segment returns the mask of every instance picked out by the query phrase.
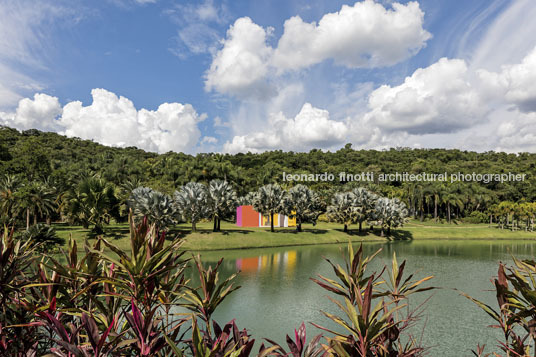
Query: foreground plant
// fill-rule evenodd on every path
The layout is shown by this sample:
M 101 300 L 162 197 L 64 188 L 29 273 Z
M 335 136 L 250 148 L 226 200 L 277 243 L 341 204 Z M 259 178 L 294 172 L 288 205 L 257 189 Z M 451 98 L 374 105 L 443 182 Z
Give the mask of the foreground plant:
M 8 229 L 5 225 L 0 238 L 0 355 L 21 356 L 28 356 L 35 355 L 41 335 L 36 326 L 26 324 L 32 317 L 32 312 L 23 301 L 26 294 L 25 286 L 35 280 L 35 275 L 31 273 L 30 266 L 35 262 L 35 245 L 29 240 L 21 240 L 14 238 L 14 228 Z
M 183 274 L 190 261 L 183 258 L 180 241 L 168 242 L 155 224 L 149 224 L 145 218 L 137 226 L 130 216 L 130 252 L 123 251 L 109 241 L 99 237 L 90 245 L 88 241 L 80 251 L 72 238 L 62 259 L 42 256 L 39 260 L 31 242 L 13 239 L 13 231 L 5 230 L 0 243 L 0 298 L 2 303 L 0 319 L 0 355 L 23 357 L 32 356 L 56 356 L 61 357 L 84 356 L 146 356 L 245 357 L 253 355 L 254 339 L 246 329 L 239 329 L 234 320 L 222 326 L 213 317 L 218 308 L 238 287 L 234 283 L 237 273 L 220 280 L 221 260 L 213 265 L 204 265 L 199 256 L 194 256 L 190 263 L 199 275 L 200 287 L 193 287 Z M 365 269 L 379 252 L 364 258 L 361 247 L 355 255 L 350 244 L 345 268 L 329 261 L 339 281 L 320 276 L 315 282 L 342 300 L 331 299 L 344 312 L 343 317 L 323 314 L 345 329 L 345 333 L 320 327 L 330 335 L 318 335 L 307 341 L 305 323 L 294 331 L 294 337 L 286 336 L 286 347 L 266 338 L 268 346 L 262 344 L 256 356 L 275 356 L 312 357 L 329 356 L 376 356 L 385 357 L 420 356 L 424 350 L 411 336 L 401 343 L 401 335 L 417 318 L 411 313 L 404 315 L 401 311 L 409 295 L 431 289 L 420 287 L 429 277 L 414 282 L 411 275 L 404 278 L 405 262 L 399 265 L 394 255 L 388 281 L 381 280 L 384 272 L 368 274 Z
M 288 353 L 283 346 L 269 339 L 265 339 L 273 346 L 267 348 L 262 345 L 259 352 L 259 356 L 268 355 L 283 357 L 283 356 L 302 357 L 317 357 L 330 355 L 329 349 L 320 342 L 323 336 L 320 334 L 315 336 L 308 344 L 306 340 L 306 328 L 303 322 L 298 329 L 294 331 L 294 341 L 288 334 L 286 337 L 286 342 L 289 349 Z
M 349 243 L 345 269 L 329 261 L 339 281 L 320 276 L 316 279 L 311 279 L 328 291 L 342 297 L 344 301 L 328 298 L 343 312 L 343 316 L 337 316 L 326 312 L 322 312 L 325 316 L 344 329 L 342 333 L 313 323 L 313 325 L 333 335 L 333 337 L 325 337 L 329 345 L 329 351 L 337 356 L 354 356 L 367 357 L 371 356 L 386 357 L 405 357 L 422 356 L 426 350 L 406 331 L 414 324 L 418 317 L 415 311 L 411 311 L 404 315 L 401 310 L 409 305 L 405 302 L 410 294 L 432 290 L 434 287 L 421 287 L 421 284 L 431 279 L 431 275 L 418 281 L 412 281 L 413 275 L 403 278 L 405 261 L 399 266 L 394 254 L 392 269 L 390 273 L 390 284 L 386 284 L 381 278 L 386 268 L 379 273 L 366 274 L 366 267 L 381 250 L 368 257 L 363 256 L 362 245 L 355 254 Z M 406 344 L 402 343 L 401 336 L 406 333 Z
M 503 263 L 499 263 L 498 276 L 493 280 L 498 306 L 498 310 L 464 293 L 461 294 L 476 304 L 495 320 L 496 324 L 490 326 L 501 330 L 503 337 L 498 346 L 504 355 L 493 352 L 492 356 L 521 357 L 531 357 L 531 348 L 536 354 L 536 262 L 532 260 L 519 260 L 514 257 L 514 266 L 506 267 Z M 479 357 L 490 356 L 484 352 L 484 346 L 478 346 L 476 351 L 472 351 L 474 355 Z

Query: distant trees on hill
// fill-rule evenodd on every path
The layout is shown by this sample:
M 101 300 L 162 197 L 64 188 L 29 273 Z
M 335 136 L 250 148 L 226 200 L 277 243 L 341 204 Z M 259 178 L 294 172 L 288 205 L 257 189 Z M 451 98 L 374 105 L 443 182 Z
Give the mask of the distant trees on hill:
M 350 144 L 335 152 L 312 150 L 307 153 L 275 151 L 258 154 L 199 154 L 195 156 L 179 153 L 156 154 L 133 148 L 111 148 L 89 141 L 32 130 L 23 132 L 0 126 L 0 213 L 4 224 L 15 217 L 24 227 L 36 222 L 67 221 L 85 226 L 96 225 L 98 230 L 110 220 L 125 221 L 130 206 L 138 217 L 144 212 L 153 214 L 152 220 L 164 226 L 179 220 L 190 220 L 198 216 L 214 221 L 214 230 L 219 230 L 221 219 L 229 219 L 234 213 L 233 208 L 240 202 L 249 202 L 268 215 L 278 211 L 291 215 L 295 210 L 297 223 L 315 222 L 323 211 L 339 224 L 358 224 L 360 231 L 376 209 L 374 195 L 398 200 L 405 204 L 408 216 L 417 219 L 487 221 L 491 219 L 512 229 L 512 223 L 532 229 L 531 210 L 522 204 L 536 201 L 536 154 L 523 153 L 513 154 L 494 152 L 478 153 L 458 150 L 430 149 L 353 150 Z M 373 172 L 377 178 L 382 173 L 404 172 L 417 173 L 498 173 L 513 172 L 527 174 L 525 182 L 381 182 L 377 180 L 372 182 L 289 182 L 282 179 L 283 172 L 290 174 L 350 173 Z M 142 196 L 138 197 L 139 205 L 127 201 L 136 187 L 147 187 L 154 192 L 142 203 Z M 282 192 L 261 192 L 260 188 L 278 184 Z M 349 203 L 345 199 L 355 200 L 350 218 L 342 208 Z M 195 212 L 194 193 L 202 205 L 208 212 Z M 508 210 L 503 202 L 518 204 L 519 208 Z M 178 215 L 176 211 L 189 212 L 185 217 L 169 218 Z M 282 202 L 283 190 L 293 197 Z M 191 182 L 202 185 L 194 192 Z M 275 196 L 278 205 L 269 197 Z

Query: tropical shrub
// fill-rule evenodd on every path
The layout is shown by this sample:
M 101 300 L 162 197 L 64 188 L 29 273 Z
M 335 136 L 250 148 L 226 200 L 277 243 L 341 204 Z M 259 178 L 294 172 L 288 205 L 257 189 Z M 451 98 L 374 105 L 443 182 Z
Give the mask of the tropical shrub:
M 0 238 L 0 356 L 32 356 L 36 353 L 41 336 L 41 332 L 35 325 L 27 324 L 33 317 L 32 308 L 20 298 L 25 295 L 25 285 L 36 280 L 36 276 L 29 271 L 31 265 L 36 261 L 35 248 L 31 241 L 14 238 L 14 229 L 8 229 L 5 225 Z
M 536 262 L 532 260 L 519 260 L 514 257 L 514 266 L 507 267 L 502 262 L 499 265 L 497 278 L 492 281 L 495 292 L 498 310 L 464 293 L 461 294 L 476 304 L 496 322 L 490 327 L 498 329 L 502 332 L 502 339 L 497 347 L 502 351 L 502 355 L 495 352 L 491 354 L 486 354 L 484 346 L 478 345 L 473 354 L 479 357 L 492 356 L 503 357 L 532 357 L 531 350 L 536 351 Z
M 488 222 L 489 218 L 485 213 L 477 211 L 473 211 L 468 217 L 464 218 L 464 222 L 473 224 L 484 223 Z
M 363 257 L 362 245 L 355 254 L 350 243 L 344 268 L 329 261 L 338 281 L 321 276 L 312 280 L 327 291 L 341 297 L 344 302 L 330 298 L 343 314 L 338 316 L 326 312 L 322 312 L 327 318 L 343 328 L 343 333 L 313 323 L 313 325 L 333 335 L 326 338 L 329 346 L 328 352 L 336 356 L 360 356 L 397 357 L 424 356 L 425 349 L 408 331 L 417 319 L 418 314 L 416 310 L 407 310 L 405 314 L 402 310 L 408 306 L 407 302 L 410 295 L 434 289 L 433 287 L 421 287 L 423 283 L 434 277 L 428 276 L 417 281 L 413 281 L 413 273 L 404 278 L 405 260 L 399 266 L 395 255 L 393 255 L 392 266 L 386 278 L 383 277 L 386 267 L 380 273 L 374 272 L 370 274 L 366 272 L 367 266 L 381 250 L 368 257 Z
M 65 243 L 64 239 L 58 237 L 55 229 L 51 226 L 40 223 L 30 226 L 30 228 L 22 233 L 22 239 L 31 241 L 35 244 L 38 244 L 38 248 L 42 251 L 48 251 L 64 244 Z

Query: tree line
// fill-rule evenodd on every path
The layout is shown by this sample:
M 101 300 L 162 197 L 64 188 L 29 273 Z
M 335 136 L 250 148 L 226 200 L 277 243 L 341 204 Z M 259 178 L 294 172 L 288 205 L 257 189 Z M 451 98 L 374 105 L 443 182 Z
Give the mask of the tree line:
M 456 219 L 485 222 L 498 214 L 493 209 L 502 202 L 512 202 L 520 205 L 536 201 L 536 186 L 535 175 L 536 155 L 528 153 L 512 154 L 497 152 L 479 153 L 459 150 L 398 148 L 383 151 L 369 150 L 354 150 L 350 144 L 334 152 L 315 150 L 306 153 L 274 151 L 257 154 L 235 154 L 201 153 L 194 156 L 181 153 L 156 154 L 133 148 L 111 148 L 89 141 L 36 130 L 19 131 L 0 126 L 0 172 L 10 177 L 11 182 L 2 182 L 2 205 L 10 205 L 16 200 L 28 226 L 38 220 L 64 220 L 67 209 L 84 211 L 84 207 L 76 207 L 76 193 L 82 193 L 85 201 L 95 200 L 95 205 L 108 201 L 119 200 L 103 219 L 103 223 L 112 218 L 126 219 L 126 200 L 135 187 L 149 187 L 170 196 L 190 182 L 207 185 L 214 180 L 227 181 L 241 198 L 265 185 L 276 183 L 287 192 L 297 183 L 283 181 L 281 173 L 298 174 L 316 174 L 324 172 L 373 172 L 375 177 L 380 173 L 406 172 L 415 173 L 493 173 L 514 172 L 528 175 L 524 182 L 375 182 L 306 182 L 300 183 L 317 193 L 323 205 L 328 206 L 337 193 L 351 191 L 361 186 L 372 192 L 390 199 L 398 199 L 406 205 L 409 215 L 422 221 L 426 219 L 449 221 Z M 89 187 L 79 187 L 92 178 L 98 179 L 90 185 L 100 185 L 109 191 L 90 198 Z M 50 208 L 51 201 L 63 208 L 55 211 Z M 80 222 L 84 225 L 84 217 L 92 216 L 80 213 Z
M 145 219 L 162 231 L 180 222 L 191 222 L 192 231 L 196 231 L 198 221 L 209 219 L 213 221 L 213 232 L 221 231 L 221 220 L 234 220 L 237 206 L 245 204 L 252 205 L 255 210 L 270 218 L 271 231 L 274 231 L 274 214 L 282 214 L 295 219 L 297 232 L 301 232 L 303 223 L 315 223 L 323 213 L 329 221 L 343 224 L 346 233 L 349 224 L 358 223 L 360 233 L 364 222 L 379 225 L 383 237 L 385 227 L 389 235 L 391 227 L 401 226 L 409 215 L 406 205 L 397 198 L 391 199 L 377 195 L 361 187 L 348 192 L 336 193 L 329 202 L 325 202 L 318 193 L 303 185 L 299 184 L 287 190 L 276 184 L 265 185 L 241 198 L 229 182 L 220 180 L 213 180 L 206 184 L 191 181 L 169 195 L 154 189 L 142 186 L 135 187 L 137 182 L 128 181 L 117 190 L 110 184 L 95 176 L 84 179 L 67 191 L 58 193 L 54 186 L 45 181 L 25 183 L 20 177 L 7 175 L 0 182 L 0 208 L 4 223 L 11 226 L 24 219 L 28 231 L 32 219 L 35 226 L 40 221 L 44 220 L 50 225 L 51 217 L 59 213 L 61 219 L 75 225 L 81 225 L 86 229 L 93 225 L 92 233 L 96 235 L 104 233 L 104 225 L 109 224 L 112 219 L 119 222 L 125 219 L 130 209 L 138 223 Z

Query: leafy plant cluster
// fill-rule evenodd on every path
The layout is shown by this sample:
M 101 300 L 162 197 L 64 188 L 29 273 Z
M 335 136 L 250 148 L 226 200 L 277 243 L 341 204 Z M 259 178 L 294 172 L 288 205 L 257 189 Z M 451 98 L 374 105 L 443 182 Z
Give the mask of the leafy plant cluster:
M 499 348 L 506 357 L 527 357 L 532 356 L 531 349 L 536 353 L 536 262 L 532 260 L 519 260 L 514 257 L 514 266 L 507 266 L 500 262 L 497 278 L 492 281 L 495 290 L 498 310 L 467 295 L 463 294 L 486 312 L 496 322 L 490 327 L 501 330 L 502 338 L 499 342 Z M 485 353 L 485 346 L 478 345 L 473 354 L 478 357 L 502 356 L 497 353 Z
M 291 354 L 295 356 L 421 356 L 424 350 L 407 332 L 418 316 L 405 313 L 409 296 L 432 288 L 420 286 L 432 277 L 416 280 L 404 272 L 405 262 L 399 265 L 394 256 L 392 268 L 387 271 L 367 273 L 367 266 L 374 257 L 364 257 L 361 249 L 354 253 L 350 244 L 345 267 L 330 262 L 337 280 L 321 276 L 312 280 L 334 295 L 331 300 L 341 309 L 341 316 L 323 313 L 341 327 L 338 331 L 318 326 L 327 332 L 307 341 L 305 323 L 295 330 L 294 337 L 286 336 L 286 347 L 267 338 L 254 353 L 255 340 L 246 329 L 239 329 L 234 320 L 222 326 L 212 318 L 220 304 L 239 287 L 234 285 L 235 274 L 221 281 L 219 271 L 222 260 L 213 266 L 205 266 L 198 255 L 188 260 L 179 249 L 181 244 L 179 240 L 166 245 L 165 234 L 145 219 L 136 226 L 132 218 L 130 222 L 130 252 L 121 251 L 105 238 L 99 238 L 92 244 L 86 242 L 82 253 L 73 239 L 61 258 L 54 256 L 41 257 L 32 241 L 14 238 L 12 230 L 5 228 L 0 241 L 0 355 L 11 356 L 284 356 Z M 198 272 L 200 287 L 192 287 L 184 272 L 192 267 Z

